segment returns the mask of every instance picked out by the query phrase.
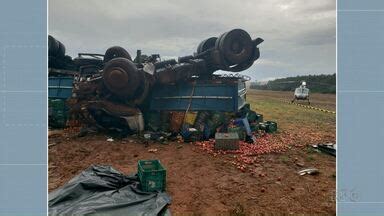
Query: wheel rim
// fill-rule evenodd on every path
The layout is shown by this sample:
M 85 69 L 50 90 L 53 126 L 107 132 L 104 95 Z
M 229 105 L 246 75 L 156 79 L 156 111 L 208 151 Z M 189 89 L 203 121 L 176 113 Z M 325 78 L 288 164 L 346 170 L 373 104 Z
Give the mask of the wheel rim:
M 216 43 L 216 48 L 219 49 L 222 54 L 227 62 L 232 65 L 235 64 L 240 64 L 248 61 L 252 58 L 253 54 L 254 47 L 250 35 L 246 31 L 239 29 L 234 29 L 220 36 L 218 43 Z

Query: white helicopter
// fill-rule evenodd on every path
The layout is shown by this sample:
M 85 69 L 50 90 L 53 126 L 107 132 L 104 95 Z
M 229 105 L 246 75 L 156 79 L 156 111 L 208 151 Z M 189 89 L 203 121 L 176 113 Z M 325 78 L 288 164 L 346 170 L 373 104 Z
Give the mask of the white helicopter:
M 297 88 L 295 90 L 294 94 L 294 98 L 291 102 L 293 103 L 296 100 L 307 100 L 308 102 L 308 104 L 310 104 L 309 97 L 309 90 L 306 86 L 306 82 L 304 81 L 302 81 L 301 85 Z

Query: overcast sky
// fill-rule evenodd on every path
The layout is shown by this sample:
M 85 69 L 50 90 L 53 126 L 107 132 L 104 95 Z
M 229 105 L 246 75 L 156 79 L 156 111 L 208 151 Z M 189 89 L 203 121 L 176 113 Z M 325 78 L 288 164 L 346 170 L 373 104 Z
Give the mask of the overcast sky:
M 253 66 L 242 73 L 250 76 L 255 80 L 263 80 L 272 78 L 311 74 L 330 74 L 335 73 L 336 57 L 336 0 L 185 0 L 143 0 L 139 1 L 129 0 L 49 0 L 49 33 L 65 44 L 68 55 L 75 57 L 80 52 L 104 53 L 108 47 L 118 45 L 127 49 L 132 56 L 136 56 L 136 50 L 141 49 L 144 54 L 158 53 L 162 56 L 168 58 L 192 54 L 196 49 L 200 41 L 212 36 L 218 36 L 223 33 L 234 28 L 241 28 L 249 32 L 252 38 L 260 37 L 266 40 L 260 45 L 261 57 Z

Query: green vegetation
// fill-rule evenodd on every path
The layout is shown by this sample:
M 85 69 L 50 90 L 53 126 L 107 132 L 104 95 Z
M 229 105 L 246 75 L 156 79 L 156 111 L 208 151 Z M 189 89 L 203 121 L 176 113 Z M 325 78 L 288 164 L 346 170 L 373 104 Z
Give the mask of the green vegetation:
M 264 114 L 264 120 L 269 120 L 276 121 L 278 124 L 279 130 L 283 129 L 292 129 L 294 128 L 298 130 L 302 129 L 321 132 L 325 132 L 334 131 L 336 122 L 336 118 L 334 114 L 327 113 L 305 108 L 282 102 L 273 98 L 264 97 L 260 97 L 256 99 L 248 97 L 248 101 L 251 105 L 252 110 L 254 110 L 258 113 Z
M 314 161 L 315 159 L 312 155 L 308 155 L 306 158 L 307 161 Z
M 306 150 L 308 154 L 312 154 L 316 153 L 316 150 L 311 146 L 307 146 L 307 149 Z
M 259 91 L 249 90 L 247 97 L 247 101 L 251 104 L 251 109 L 264 115 L 264 120 L 271 120 L 277 122 L 278 126 L 278 133 L 287 133 L 290 135 L 290 139 L 296 139 L 295 144 L 300 145 L 316 144 L 320 142 L 335 142 L 336 124 L 336 115 L 312 109 L 309 109 L 283 102 L 280 98 L 278 94 L 272 93 L 271 95 L 271 91 Z M 325 96 L 320 94 L 316 94 L 311 98 L 320 104 L 325 103 L 332 103 L 335 107 L 335 98 L 331 95 Z M 284 162 L 285 158 L 279 158 Z M 283 94 L 285 92 L 279 92 Z
M 284 78 L 272 80 L 267 83 L 262 84 L 259 82 L 252 82 L 250 88 L 255 89 L 263 90 L 284 91 L 292 91 L 300 85 L 302 81 L 306 81 L 308 87 L 312 93 L 336 93 L 336 73 L 331 75 L 311 75 L 291 77 Z
M 286 164 L 290 163 L 289 162 L 289 157 L 285 155 L 284 155 L 280 157 L 281 161 Z
M 232 216 L 245 216 L 249 214 L 245 211 L 244 206 L 239 203 L 237 203 L 235 207 L 231 210 L 230 209 L 229 215 Z

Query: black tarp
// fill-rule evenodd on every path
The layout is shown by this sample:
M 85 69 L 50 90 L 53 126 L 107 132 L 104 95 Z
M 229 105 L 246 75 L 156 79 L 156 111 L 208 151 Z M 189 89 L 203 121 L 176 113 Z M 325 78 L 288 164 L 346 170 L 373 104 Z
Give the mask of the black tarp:
M 65 185 L 54 191 L 49 194 L 49 215 L 114 215 L 118 216 L 133 215 L 170 215 L 167 205 L 171 203 L 171 199 L 169 195 L 163 192 L 143 192 L 138 188 L 139 182 L 137 175 L 131 175 L 127 176 L 109 166 L 93 165 L 72 179 Z

